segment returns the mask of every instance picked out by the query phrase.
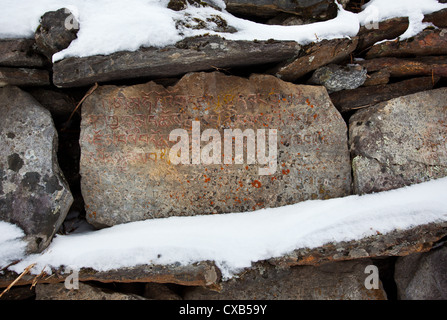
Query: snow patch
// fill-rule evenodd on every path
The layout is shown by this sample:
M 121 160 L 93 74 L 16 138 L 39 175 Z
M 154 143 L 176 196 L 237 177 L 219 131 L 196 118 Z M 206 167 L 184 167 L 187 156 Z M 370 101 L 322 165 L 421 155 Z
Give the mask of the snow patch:
M 101 271 L 144 264 L 152 264 L 165 265 L 177 263 L 184 265 L 206 260 L 214 261 L 221 270 L 225 279 L 232 277 L 243 269 L 250 267 L 253 262 L 282 256 L 300 248 L 314 248 L 333 242 L 357 240 L 379 233 L 385 234 L 396 229 L 404 230 L 420 225 L 436 222 L 447 221 L 447 177 L 395 190 L 360 196 L 356 195 L 328 200 L 313 200 L 282 207 L 265 209 L 252 212 L 157 219 L 128 223 L 100 230 L 68 235 L 57 235 L 47 249 L 41 254 L 28 255 L 22 262 L 8 268 L 20 274 L 31 263 L 37 263 L 32 272 L 39 273 L 45 266 L 58 268 L 64 266 L 76 269 L 86 267 Z
M 261 24 L 238 18 L 225 11 L 225 4 L 223 0 L 208 0 L 217 8 L 188 6 L 186 10 L 174 11 L 167 8 L 168 0 L 131 0 L 127 1 L 115 0 L 20 0 L 0 0 L 0 38 L 28 38 L 33 37 L 41 16 L 46 12 L 65 7 L 69 8 L 79 20 L 81 26 L 78 36 L 67 49 L 53 55 L 53 62 L 69 57 L 84 57 L 94 55 L 105 55 L 120 51 L 134 51 L 143 46 L 162 47 L 173 44 L 186 37 L 208 34 L 216 34 L 231 40 L 287 40 L 296 41 L 302 45 L 325 39 L 352 37 L 357 34 L 361 25 L 370 24 L 374 26 L 384 20 L 396 17 L 410 17 L 410 27 L 401 39 L 413 36 L 427 26 L 422 21 L 423 15 L 446 8 L 447 4 L 441 4 L 434 0 L 372 0 L 364 6 L 363 11 L 357 14 L 346 11 L 340 6 L 337 17 L 331 20 L 298 26 L 282 26 Z M 228 25 L 236 29 L 235 33 L 225 33 L 204 29 L 176 28 L 176 21 L 196 18 L 205 21 L 212 15 L 218 15 L 227 21 Z

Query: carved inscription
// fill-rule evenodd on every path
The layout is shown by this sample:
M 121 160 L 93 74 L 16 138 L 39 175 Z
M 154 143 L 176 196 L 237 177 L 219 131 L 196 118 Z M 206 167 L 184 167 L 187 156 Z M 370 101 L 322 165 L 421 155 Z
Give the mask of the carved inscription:
M 177 85 L 166 89 L 152 82 L 128 87 L 103 86 L 99 88 L 87 99 L 82 108 L 81 157 L 82 190 L 85 198 L 88 218 L 95 225 L 111 225 L 131 221 L 180 215 L 190 215 L 247 211 L 290 204 L 309 199 L 322 199 L 347 195 L 350 189 L 350 167 L 345 125 L 341 117 L 331 103 L 325 91 L 317 87 L 294 85 L 269 76 L 252 76 L 249 80 L 215 73 L 198 73 L 185 76 Z M 169 158 L 169 151 L 176 142 L 169 139 L 170 133 L 176 129 L 185 129 L 191 138 L 194 123 L 200 123 L 200 130 L 215 129 L 223 136 L 225 130 L 276 130 L 278 144 L 266 147 L 277 149 L 276 170 L 272 175 L 258 175 L 260 164 L 252 161 L 246 161 L 248 142 L 244 140 L 244 161 L 234 161 L 234 144 L 232 164 L 225 160 L 223 142 L 221 153 L 222 161 L 217 164 L 172 164 Z M 211 141 L 200 141 L 202 149 Z

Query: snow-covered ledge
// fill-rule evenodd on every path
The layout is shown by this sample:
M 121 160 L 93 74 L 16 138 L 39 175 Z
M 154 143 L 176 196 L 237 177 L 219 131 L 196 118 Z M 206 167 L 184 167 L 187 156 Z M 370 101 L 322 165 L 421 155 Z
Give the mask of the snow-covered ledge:
M 80 280 L 117 281 L 147 281 L 210 286 L 234 276 L 257 262 L 268 260 L 272 264 L 285 266 L 302 265 L 317 265 L 326 262 L 348 260 L 369 257 L 400 256 L 429 250 L 436 242 L 447 235 L 447 177 L 399 189 L 361 196 L 357 195 L 327 200 L 313 200 L 278 208 L 264 209 L 252 212 L 188 217 L 175 217 L 128 223 L 100 230 L 56 236 L 50 246 L 41 254 L 25 255 L 14 252 L 14 256 L 2 255 L 0 265 L 3 269 L 11 260 L 22 260 L 9 267 L 9 271 L 0 278 L 0 286 L 5 286 L 30 265 L 35 264 L 28 276 L 23 278 L 21 283 L 28 283 L 44 270 L 47 274 L 58 273 L 48 282 L 63 281 L 66 275 L 60 274 L 66 268 L 81 270 Z M 12 239 L 3 238 L 1 245 L 20 246 L 20 239 L 16 233 L 9 230 Z M 0 227 L 5 230 L 11 226 L 3 222 Z

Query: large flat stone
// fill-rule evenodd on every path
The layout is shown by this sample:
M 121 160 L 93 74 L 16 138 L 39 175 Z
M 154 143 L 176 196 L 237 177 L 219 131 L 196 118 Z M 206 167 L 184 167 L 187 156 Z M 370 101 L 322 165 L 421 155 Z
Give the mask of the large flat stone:
M 437 90 L 426 91 L 390 100 L 357 112 L 350 120 L 350 142 L 353 162 L 354 192 L 361 194 L 388 190 L 447 176 L 447 147 L 446 143 L 447 129 L 447 88 L 435 89 Z
M 55 63 L 53 67 L 53 83 L 59 87 L 70 87 L 90 85 L 99 82 L 139 78 L 159 78 L 179 76 L 194 71 L 212 70 L 218 68 L 242 67 L 280 62 L 292 58 L 298 54 L 300 47 L 295 41 L 259 41 L 255 42 L 247 41 L 229 41 L 216 36 L 205 36 L 203 37 L 189 38 L 182 41 L 173 46 L 169 46 L 162 48 L 143 48 L 134 52 L 119 52 L 106 56 L 94 56 L 82 58 L 68 58 Z
M 0 219 L 17 225 L 24 230 L 29 245 L 28 252 L 36 252 L 45 249 L 63 221 L 73 201 L 70 191 L 57 162 L 57 151 L 58 137 L 49 111 L 44 108 L 28 94 L 15 87 L 0 88 L 0 111 L 2 115 L 0 126 Z
M 389 41 L 380 43 L 375 45 L 367 52 L 366 57 L 368 59 L 383 57 L 403 57 L 447 55 L 447 29 L 438 29 L 432 30 L 425 30 L 412 38 L 402 41 Z
M 115 282 L 130 283 L 137 282 L 160 283 L 169 283 L 187 286 L 201 286 L 213 288 L 217 288 L 221 278 L 220 270 L 212 262 L 205 261 L 188 265 L 140 265 L 132 267 L 126 267 L 105 271 L 98 271 L 91 269 L 83 268 L 78 271 L 78 280 L 81 282 L 94 281 L 106 283 Z M 16 282 L 16 286 L 32 284 L 34 280 L 38 280 L 38 283 L 46 283 L 51 284 L 63 282 L 70 276 L 73 276 L 73 271 L 62 266 L 53 270 L 51 275 L 45 273 L 40 275 L 34 274 L 26 274 Z M 19 276 L 13 271 L 6 271 L 0 278 L 0 288 L 7 286 Z
M 82 105 L 81 144 L 81 184 L 89 222 L 97 226 L 108 226 L 132 221 L 173 216 L 252 211 L 257 209 L 282 206 L 310 199 L 324 199 L 343 196 L 350 194 L 350 161 L 347 146 L 346 126 L 341 116 L 331 103 L 324 87 L 294 85 L 266 75 L 254 75 L 247 79 L 215 73 L 189 73 L 173 87 L 165 88 L 152 82 L 128 87 L 101 86 Z M 184 129 L 191 137 L 192 121 L 198 121 L 201 133 L 207 129 L 216 129 L 222 155 L 213 164 L 173 164 L 169 158 L 170 149 L 178 142 L 169 140 L 169 134 L 176 129 Z M 265 132 L 267 142 L 276 129 L 277 141 L 268 142 L 270 150 L 277 148 L 277 158 L 273 159 L 268 173 L 261 173 L 266 167 L 257 154 L 257 163 L 248 163 L 245 144 L 235 143 L 243 148 L 244 157 L 237 165 L 234 158 L 224 159 L 224 129 L 242 129 L 252 129 L 254 135 Z M 258 139 L 258 146 L 267 144 Z M 210 144 L 202 141 L 201 148 Z

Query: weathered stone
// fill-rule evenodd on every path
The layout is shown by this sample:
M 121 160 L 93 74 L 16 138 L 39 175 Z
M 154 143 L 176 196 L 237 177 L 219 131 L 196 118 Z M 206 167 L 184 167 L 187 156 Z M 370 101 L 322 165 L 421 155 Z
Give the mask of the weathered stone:
M 371 106 L 381 102 L 402 96 L 433 89 L 433 88 L 440 79 L 440 77 L 436 76 L 432 77 L 423 77 L 410 79 L 391 84 L 362 87 L 352 90 L 346 90 L 333 93 L 330 96 L 333 103 L 339 111 L 343 113 Z
M 444 245 L 426 253 L 418 253 L 397 259 L 395 267 L 395 280 L 397 287 L 398 300 L 447 300 L 447 247 Z
M 447 55 L 447 29 L 429 29 L 423 31 L 414 37 L 403 41 L 389 41 L 374 45 L 366 54 L 366 58 L 369 59 L 383 57 L 403 57 Z
M 20 287 L 14 287 L 10 288 L 10 290 L 6 292 L 1 292 L 2 296 L 0 299 L 0 301 L 3 300 L 34 300 L 35 296 L 35 290 L 29 286 L 24 286 Z
M 2 118 L 0 125 L 0 219 L 17 225 L 24 230 L 29 245 L 28 252 L 38 252 L 46 248 L 67 214 L 73 199 L 69 189 L 57 162 L 57 133 L 49 112 L 28 94 L 15 87 L 0 88 L 0 107 Z
M 337 14 L 337 7 L 333 0 L 260 0 L 256 1 L 246 0 L 225 0 L 226 6 L 226 10 L 231 13 L 244 16 L 251 16 L 265 18 L 270 18 L 281 12 L 292 13 L 303 17 L 321 20 L 326 20 L 334 18 Z
M 447 176 L 447 146 L 445 142 L 447 133 L 447 108 L 446 104 L 447 94 L 447 88 L 445 88 L 422 92 L 394 99 L 357 112 L 350 120 L 350 135 L 351 155 L 353 159 L 353 185 L 355 193 L 361 194 L 388 190 L 441 177 Z
M 447 222 L 442 222 L 416 226 L 412 228 L 404 230 L 394 230 L 385 234 L 377 232 L 374 236 L 367 237 L 357 240 L 329 243 L 313 249 L 305 248 L 296 249 L 291 253 L 278 258 L 269 259 L 269 263 L 282 268 L 300 265 L 308 265 L 317 266 L 331 262 L 344 261 L 356 259 L 362 257 L 377 258 L 381 258 L 401 256 L 406 256 L 414 253 L 427 252 L 439 241 L 447 235 Z
M 64 283 L 58 283 L 56 284 L 37 284 L 35 289 L 36 295 L 36 300 L 146 300 L 145 298 L 134 294 L 129 294 L 117 292 L 102 288 L 96 287 L 92 285 L 83 283 L 79 283 L 79 289 L 67 289 Z
M 326 199 L 350 194 L 350 165 L 345 123 L 331 103 L 325 88 L 313 86 L 298 86 L 268 75 L 254 75 L 247 79 L 215 73 L 189 73 L 173 87 L 165 88 L 152 82 L 128 87 L 102 86 L 86 99 L 82 107 L 81 142 L 81 183 L 89 222 L 97 226 L 108 226 L 131 221 L 180 215 L 191 215 L 249 211 L 264 208 L 281 206 L 309 199 Z M 184 134 L 216 128 L 214 159 L 208 162 L 212 144 L 202 136 L 202 155 L 195 158 L 194 165 L 190 164 L 189 148 L 184 152 L 187 164 L 174 164 L 170 159 L 170 150 L 174 145 L 178 147 L 177 138 L 169 139 L 169 133 L 176 129 L 185 129 Z M 271 157 L 268 165 L 263 164 L 261 153 L 253 151 L 247 156 L 247 146 L 239 138 L 233 139 L 243 154 L 241 158 L 225 147 L 224 129 L 252 130 L 253 137 L 264 134 L 269 136 L 268 143 L 270 155 L 277 149 L 276 160 Z M 266 145 L 267 140 L 258 139 L 258 146 Z M 277 141 L 272 137 L 277 132 Z
M 390 72 L 386 69 L 382 70 L 380 70 L 368 75 L 367 78 L 364 83 L 363 86 L 373 86 L 384 85 L 389 83 L 390 76 Z
M 380 282 L 378 289 L 366 289 L 365 284 L 366 275 L 365 268 L 369 265 L 373 265 L 372 261 L 366 259 L 358 261 L 331 263 L 318 267 L 304 266 L 289 268 L 275 268 L 266 264 L 259 265 L 243 273 L 237 277 L 222 283 L 222 288 L 219 292 L 203 288 L 195 288 L 187 289 L 184 295 L 184 300 L 386 300 L 387 296 Z
M 34 48 L 35 42 L 33 39 L 0 39 L 0 66 L 7 67 L 19 67 L 38 68 L 45 67 L 48 63 L 47 59 L 43 56 L 37 53 Z
M 212 14 L 205 18 L 192 15 L 183 16 L 175 22 L 176 28 L 182 33 L 184 32 L 183 29 L 205 30 L 223 33 L 233 33 L 238 32 L 236 28 L 229 25 L 227 21 L 220 15 L 216 14 Z
M 165 284 L 153 283 L 147 283 L 145 286 L 145 290 L 144 297 L 149 298 L 147 299 L 162 300 L 182 300 L 182 298 Z
M 64 92 L 52 89 L 36 88 L 30 88 L 27 92 L 31 94 L 42 106 L 49 110 L 54 118 L 63 118 L 67 119 L 76 107 L 76 103 L 73 98 L 73 97 Z
M 90 269 L 81 269 L 78 274 L 80 282 L 95 281 L 106 283 L 115 282 L 126 283 L 143 282 L 166 283 L 188 286 L 204 286 L 212 288 L 217 288 L 221 278 L 220 270 L 212 262 L 205 261 L 188 265 L 141 265 L 105 271 L 97 271 Z M 55 283 L 64 282 L 72 273 L 65 272 L 65 267 L 61 267 L 53 271 L 51 277 L 46 274 L 38 278 L 38 283 Z M 15 272 L 7 271 L 4 275 L 0 276 L 0 287 L 6 287 L 19 276 Z M 17 286 L 30 284 L 36 279 L 36 275 L 25 274 L 16 284 Z
M 380 41 L 387 40 L 391 40 L 396 38 L 403 34 L 409 27 L 409 21 L 407 17 L 400 18 L 395 18 L 383 21 L 378 24 L 378 29 L 371 26 L 362 26 L 358 34 L 359 39 L 357 48 L 355 52 L 361 52 L 370 47 L 376 43 Z
M 210 5 L 204 1 L 198 0 L 170 0 L 167 6 L 170 9 L 176 11 L 180 11 L 185 9 L 189 6 L 188 5 L 196 7 L 206 7 Z
M 0 67 L 0 88 L 8 85 L 13 86 L 46 86 L 50 85 L 49 77 L 49 73 L 45 70 L 24 68 L 12 68 Z
M 445 9 L 429 14 L 425 15 L 423 22 L 433 23 L 436 27 L 441 28 L 447 28 L 447 9 Z
M 77 38 L 77 33 L 79 29 L 79 25 L 70 11 L 64 7 L 58 10 L 45 13 L 41 18 L 40 25 L 36 31 L 35 36 L 36 43 L 40 51 L 51 60 L 54 53 L 58 52 L 68 47 L 73 40 Z
M 331 63 L 339 63 L 346 59 L 357 48 L 358 38 L 351 39 L 342 39 L 326 40 L 306 46 L 301 52 L 299 57 L 291 62 L 283 63 L 270 72 L 283 80 L 288 81 L 295 81 L 318 68 Z
M 427 57 L 407 58 L 404 59 L 389 57 L 361 61 L 357 62 L 364 67 L 370 72 L 381 71 L 385 70 L 389 72 L 391 77 L 429 76 L 434 76 L 447 77 L 447 56 L 425 56 Z
M 350 65 L 344 66 L 332 64 L 320 68 L 315 71 L 308 83 L 322 85 L 328 90 L 328 93 L 331 93 L 343 90 L 350 90 L 355 89 L 361 86 L 365 81 L 367 77 L 367 73 L 366 69 L 359 65 Z
M 281 13 L 267 21 L 266 24 L 271 25 L 280 25 L 287 26 L 298 25 L 302 25 L 310 23 L 312 23 L 312 21 L 299 17 L 293 14 Z
M 173 46 L 168 46 L 161 49 L 157 48 L 142 48 L 135 52 L 119 52 L 106 56 L 96 56 L 81 58 L 68 58 L 54 64 L 53 71 L 53 80 L 55 85 L 61 87 L 68 87 L 89 85 L 98 82 L 138 78 L 160 78 L 177 76 L 194 71 L 210 70 L 218 68 L 224 68 L 241 67 L 280 62 L 292 58 L 298 54 L 300 47 L 295 41 L 259 41 L 255 42 L 249 41 L 229 41 L 216 36 L 205 36 L 203 37 L 189 38 L 182 41 Z

